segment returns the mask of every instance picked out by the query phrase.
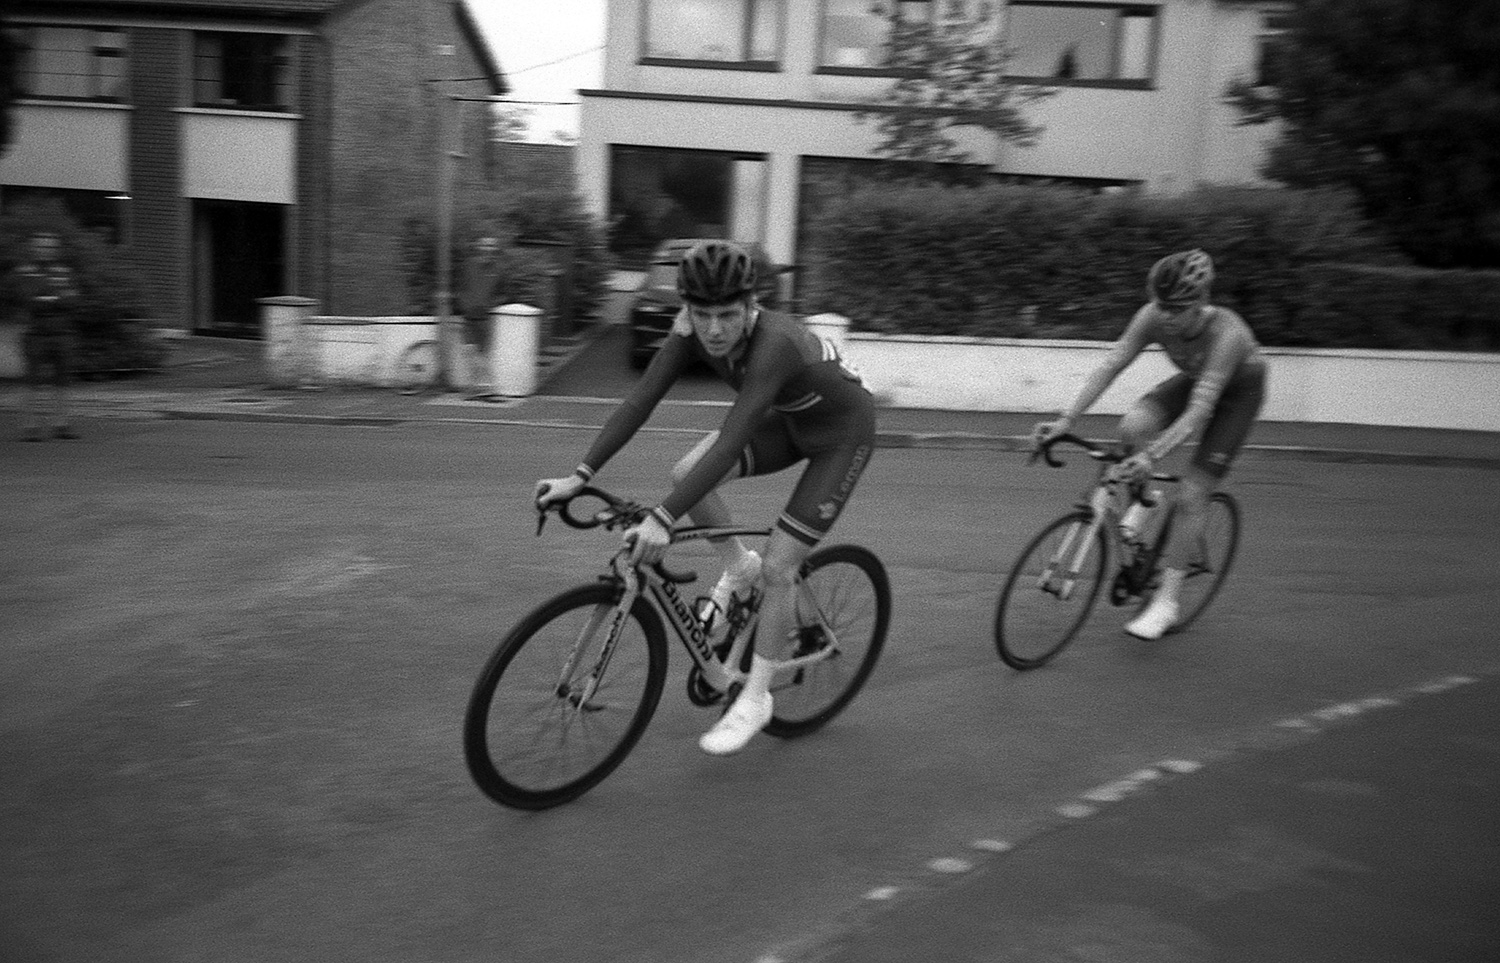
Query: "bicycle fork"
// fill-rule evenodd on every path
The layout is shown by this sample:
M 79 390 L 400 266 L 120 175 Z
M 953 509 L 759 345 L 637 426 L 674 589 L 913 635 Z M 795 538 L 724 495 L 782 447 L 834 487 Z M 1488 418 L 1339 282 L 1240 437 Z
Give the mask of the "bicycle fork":
M 556 691 L 558 697 L 568 700 L 574 709 L 582 711 L 595 711 L 603 707 L 591 705 L 590 701 L 597 692 L 622 633 L 623 628 L 640 590 L 639 577 L 634 568 L 617 560 L 614 566 L 624 585 L 620 599 L 611 607 L 598 606 L 585 624 L 562 667 Z M 593 667 L 580 688 L 574 685 L 573 676 L 580 658 L 588 647 L 588 641 L 595 636 L 607 616 L 610 624 L 605 638 Z
M 1101 488 L 1096 494 L 1091 505 L 1091 516 L 1087 525 L 1074 524 L 1069 527 L 1061 543 L 1040 576 L 1038 588 L 1064 601 L 1071 599 L 1078 581 L 1079 573 L 1083 571 L 1090 548 L 1094 543 L 1105 516 L 1106 507 L 1103 503 L 1109 498 L 1108 494 Z M 1053 583 L 1060 566 L 1065 566 L 1064 575 L 1060 584 Z

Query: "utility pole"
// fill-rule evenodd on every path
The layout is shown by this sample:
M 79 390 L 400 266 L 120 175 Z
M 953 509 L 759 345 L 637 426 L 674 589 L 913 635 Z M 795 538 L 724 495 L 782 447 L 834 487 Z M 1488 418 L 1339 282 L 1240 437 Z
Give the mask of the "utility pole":
M 451 390 L 458 388 L 452 335 L 453 281 L 452 246 L 453 223 L 454 153 L 449 144 L 449 113 L 454 101 L 446 92 L 438 91 L 438 131 L 439 169 L 437 245 L 436 256 L 436 294 L 438 358 L 438 382 Z

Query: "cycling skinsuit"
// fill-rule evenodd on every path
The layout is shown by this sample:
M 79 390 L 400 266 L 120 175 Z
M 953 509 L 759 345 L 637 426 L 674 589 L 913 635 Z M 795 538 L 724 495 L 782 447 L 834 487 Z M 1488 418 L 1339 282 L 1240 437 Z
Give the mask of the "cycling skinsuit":
M 819 338 L 796 318 L 761 309 L 737 361 L 709 356 L 681 318 L 632 391 L 606 423 L 580 467 L 589 475 L 601 468 L 642 425 L 679 376 L 700 359 L 738 392 L 715 441 L 654 512 L 668 527 L 725 479 L 777 472 L 805 459 L 808 463 L 777 525 L 789 535 L 811 546 L 827 532 L 840 513 L 873 451 L 875 420 L 873 397 L 831 344 Z
M 1154 321 L 1159 315 L 1150 305 L 1136 315 L 1118 347 L 1132 358 L 1148 343 L 1157 342 L 1180 371 L 1148 392 L 1140 402 L 1155 409 L 1168 426 L 1146 451 L 1157 458 L 1187 439 L 1199 425 L 1205 426 L 1191 463 L 1216 479 L 1223 477 L 1243 444 L 1263 404 L 1268 369 L 1251 328 L 1237 313 L 1221 307 L 1203 306 L 1206 316 L 1191 338 L 1169 332 Z

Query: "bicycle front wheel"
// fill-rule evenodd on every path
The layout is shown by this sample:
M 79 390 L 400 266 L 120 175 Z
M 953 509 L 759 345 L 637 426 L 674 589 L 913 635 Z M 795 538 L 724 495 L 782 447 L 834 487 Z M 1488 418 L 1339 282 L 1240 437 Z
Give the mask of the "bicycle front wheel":
M 1226 492 L 1214 492 L 1209 501 L 1203 534 L 1189 554 L 1179 597 L 1179 617 L 1169 631 L 1175 633 L 1185 629 L 1204 612 L 1217 595 L 1228 575 L 1236 553 L 1240 531 L 1240 510 L 1232 496 Z M 1164 526 L 1164 544 L 1171 536 L 1171 528 Z
M 1102 528 L 1096 529 L 1090 539 L 1091 513 L 1080 511 L 1061 517 L 1044 528 L 1023 550 L 1000 592 L 994 623 L 995 640 L 999 657 L 1017 671 L 1037 668 L 1054 658 L 1074 637 L 1090 613 L 1100 591 L 1105 570 L 1107 548 Z
M 776 737 L 803 736 L 823 726 L 849 704 L 869 677 L 882 650 L 890 619 L 891 597 L 888 576 L 878 557 L 868 550 L 851 544 L 824 548 L 811 554 L 803 565 L 797 599 L 798 637 L 793 656 L 808 655 L 834 645 L 827 658 L 796 669 L 778 673 L 772 685 L 774 715 L 764 731 Z
M 611 639 L 612 623 L 616 622 L 619 587 L 602 583 L 572 589 L 547 602 L 523 619 L 498 646 L 479 675 L 465 715 L 464 746 L 468 769 L 479 788 L 499 804 L 535 811 L 571 801 L 597 784 L 620 764 L 644 731 L 660 699 L 666 674 L 667 654 L 662 623 L 644 599 L 639 599 L 619 621 L 619 632 Z

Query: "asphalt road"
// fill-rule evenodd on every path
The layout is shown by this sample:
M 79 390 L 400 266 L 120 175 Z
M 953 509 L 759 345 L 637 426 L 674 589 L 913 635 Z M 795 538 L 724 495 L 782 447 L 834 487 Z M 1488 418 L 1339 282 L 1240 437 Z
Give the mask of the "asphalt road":
M 702 963 L 813 959 L 881 921 L 884 895 L 942 888 L 951 871 L 1070 828 L 1061 812 L 1095 788 L 1171 759 L 1214 769 L 1314 736 L 1282 722 L 1451 677 L 1493 676 L 1498 472 L 1408 465 L 1347 465 L 1245 457 L 1232 480 L 1249 522 L 1233 581 L 1200 628 L 1152 645 L 1129 640 L 1108 608 L 1053 667 L 1020 676 L 998 663 L 988 633 L 997 580 L 1029 533 L 1073 499 L 1087 469 L 1026 469 L 1020 456 L 984 451 L 880 450 L 834 539 L 864 542 L 886 558 L 897 596 L 890 644 L 867 690 L 832 726 L 803 741 L 758 740 L 736 758 L 708 759 L 694 745 L 712 718 L 679 695 L 686 661 L 678 652 L 660 711 L 636 753 L 600 787 L 571 806 L 530 816 L 494 806 L 470 785 L 461 760 L 458 726 L 473 674 L 511 622 L 554 592 L 592 577 L 612 538 L 551 528 L 538 540 L 526 503 L 532 480 L 573 466 L 589 436 L 555 428 L 411 425 L 389 428 L 90 419 L 84 443 L 7 446 L 0 461 L 0 639 L 0 866 L 0 960 L 439 961 Z M 684 439 L 644 434 L 599 480 L 626 493 L 656 494 Z M 771 478 L 736 485 L 730 499 L 746 517 L 772 518 L 789 481 Z

